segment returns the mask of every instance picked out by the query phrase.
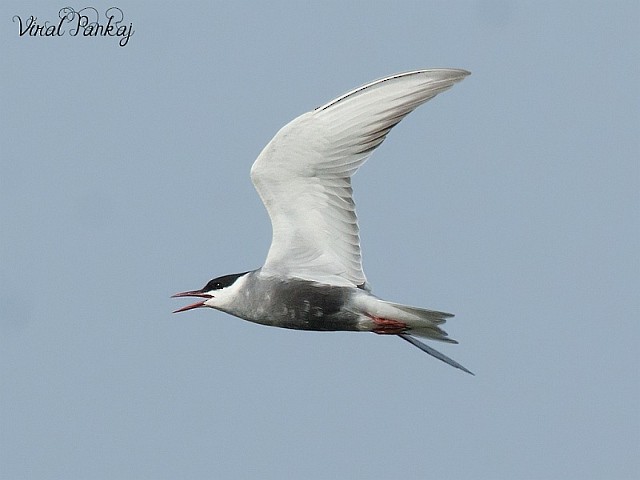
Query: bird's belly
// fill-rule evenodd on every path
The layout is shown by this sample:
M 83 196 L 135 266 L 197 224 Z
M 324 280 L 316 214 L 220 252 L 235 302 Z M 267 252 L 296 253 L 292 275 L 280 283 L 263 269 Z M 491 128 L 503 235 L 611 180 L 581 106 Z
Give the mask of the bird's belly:
M 281 305 L 280 308 L 270 309 L 268 313 L 266 311 L 260 312 L 253 318 L 246 319 L 260 324 L 290 329 L 324 331 L 354 331 L 359 330 L 358 325 L 358 320 L 359 316 L 351 312 L 345 311 L 341 311 L 329 313 L 325 312 L 320 305 L 304 304 L 297 306 L 291 306 Z
M 254 301 L 249 314 L 242 317 L 255 323 L 292 329 L 322 331 L 354 331 L 359 330 L 359 314 L 344 307 L 348 301 L 350 294 L 349 288 L 324 286 L 318 287 L 312 283 L 300 282 L 291 287 L 279 289 L 275 291 L 266 292 L 258 298 L 253 297 Z

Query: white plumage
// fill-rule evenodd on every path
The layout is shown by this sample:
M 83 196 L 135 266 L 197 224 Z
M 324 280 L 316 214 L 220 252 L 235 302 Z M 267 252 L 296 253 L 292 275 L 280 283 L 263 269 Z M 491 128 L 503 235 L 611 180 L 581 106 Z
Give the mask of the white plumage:
M 262 271 L 266 274 L 288 276 L 340 286 L 359 286 L 365 284 L 366 278 L 362 266 L 358 225 L 352 196 L 351 177 L 385 138 L 388 132 L 409 113 L 420 105 L 464 78 L 469 72 L 456 69 L 432 69 L 403 73 L 369 83 L 298 117 L 282 128 L 260 153 L 251 170 L 251 178 L 270 215 L 273 231 L 272 244 Z

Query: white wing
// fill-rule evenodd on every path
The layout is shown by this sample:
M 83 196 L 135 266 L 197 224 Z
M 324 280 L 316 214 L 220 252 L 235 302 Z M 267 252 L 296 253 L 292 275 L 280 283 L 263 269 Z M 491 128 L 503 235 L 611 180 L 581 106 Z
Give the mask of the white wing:
M 363 286 L 366 280 L 362 267 L 358 225 L 352 198 L 351 177 L 385 138 L 388 132 L 409 113 L 420 105 L 464 78 L 470 72 L 454 69 L 433 69 L 402 73 L 367 84 L 298 117 L 282 128 L 261 152 L 251 169 L 251 178 L 271 218 L 273 232 L 272 243 L 262 272 L 269 275 L 279 275 L 344 286 Z

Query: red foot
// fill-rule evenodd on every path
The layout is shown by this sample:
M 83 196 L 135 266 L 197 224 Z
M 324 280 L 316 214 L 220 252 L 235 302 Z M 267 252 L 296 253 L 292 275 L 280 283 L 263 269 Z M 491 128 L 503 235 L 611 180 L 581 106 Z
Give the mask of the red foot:
M 376 326 L 372 331 L 378 334 L 400 334 L 406 332 L 408 326 L 404 323 L 399 321 L 383 318 L 375 317 L 371 317 L 374 322 Z

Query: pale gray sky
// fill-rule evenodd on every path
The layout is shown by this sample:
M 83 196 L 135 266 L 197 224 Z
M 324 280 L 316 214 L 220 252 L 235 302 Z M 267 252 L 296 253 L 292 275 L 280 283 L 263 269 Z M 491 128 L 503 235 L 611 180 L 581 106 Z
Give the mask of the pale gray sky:
M 408 478 L 491 479 L 627 479 L 640 477 L 639 289 L 640 285 L 640 139 L 639 8 L 638 2 L 325 2 L 316 6 L 298 3 L 117 2 L 135 31 L 125 48 L 109 37 L 19 37 L 15 14 L 53 23 L 65 3 L 8 1 L 0 5 L 1 44 L 0 201 L 0 479 Z M 261 266 L 271 237 L 269 220 L 249 180 L 249 167 L 265 143 L 290 119 L 363 83 L 396 72 L 427 67 L 459 67 L 473 75 L 407 117 L 354 178 L 361 228 L 365 270 L 376 294 L 392 301 L 455 312 L 446 329 L 461 345 L 434 345 L 475 372 L 475 378 L 440 363 L 397 339 L 368 334 L 295 332 L 257 326 L 212 310 L 170 315 L 182 302 L 168 298 L 173 292 L 202 287 L 211 277 Z M 92 3 L 101 13 L 113 3 Z

